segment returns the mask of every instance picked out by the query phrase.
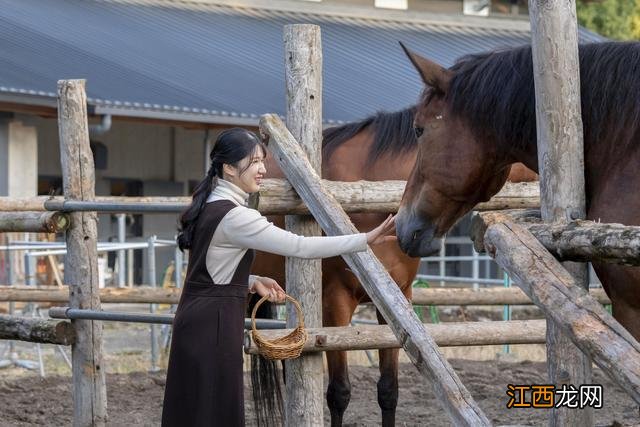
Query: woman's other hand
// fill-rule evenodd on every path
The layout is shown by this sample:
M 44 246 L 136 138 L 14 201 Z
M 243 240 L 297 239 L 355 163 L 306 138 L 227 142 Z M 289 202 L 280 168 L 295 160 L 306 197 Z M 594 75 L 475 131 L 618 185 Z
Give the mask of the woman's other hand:
M 389 215 L 381 224 L 372 230 L 366 233 L 367 237 L 367 243 L 370 245 L 374 245 L 397 240 L 397 237 L 395 236 L 395 215 Z M 388 235 L 392 231 L 394 235 Z
M 250 289 L 255 292 L 259 294 L 261 297 L 268 296 L 268 301 L 273 302 L 280 303 L 284 302 L 286 298 L 284 290 L 280 286 L 274 279 L 266 277 L 256 276 L 252 276 L 254 279 L 250 285 Z

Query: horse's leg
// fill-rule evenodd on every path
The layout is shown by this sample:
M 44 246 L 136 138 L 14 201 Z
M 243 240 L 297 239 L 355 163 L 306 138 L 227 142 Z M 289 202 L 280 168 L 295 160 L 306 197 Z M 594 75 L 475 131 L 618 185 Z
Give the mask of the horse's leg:
M 640 341 L 640 292 L 638 292 L 638 285 L 640 282 L 640 269 L 636 267 L 628 267 L 610 264 L 593 263 L 594 268 L 612 302 L 613 314 L 617 321 L 629 331 L 634 336 L 636 340 Z
M 379 352 L 379 360 L 380 378 L 377 385 L 378 401 L 382 414 L 382 426 L 395 426 L 395 416 L 398 399 L 398 363 L 399 349 L 383 349 Z M 378 245 L 374 251 L 376 255 L 385 266 L 395 282 L 408 300 L 412 299 L 412 283 L 419 265 L 419 259 L 409 257 L 402 253 L 396 242 L 383 245 Z M 387 324 L 378 310 L 377 315 L 379 324 Z
M 389 427 L 395 425 L 395 417 L 398 398 L 398 365 L 399 349 L 379 349 L 379 363 L 380 377 L 377 386 L 378 401 L 382 414 L 382 427 Z M 380 324 L 386 324 L 385 320 L 378 310 L 377 313 L 378 320 Z
M 636 340 L 640 340 L 640 294 L 639 290 L 640 282 L 640 268 L 593 262 L 593 266 L 607 294 L 612 302 L 613 314 L 617 321 L 623 326 L 634 336 Z M 607 186 L 598 196 L 593 198 L 587 218 L 594 221 L 610 223 L 619 223 L 629 225 L 640 225 L 638 214 L 640 210 L 640 202 L 632 197 L 620 197 L 619 189 L 626 189 L 636 180 L 636 170 L 633 165 L 638 163 L 630 161 L 614 171 L 618 174 L 607 181 Z M 609 188 L 614 190 L 604 192 Z
M 350 401 L 351 393 L 351 387 L 348 375 L 347 351 L 331 351 L 326 353 L 328 367 L 329 383 L 327 389 L 326 396 L 327 404 L 329 408 L 331 417 L 331 427 L 337 427 L 342 425 L 343 415 Z
M 329 380 L 326 397 L 331 416 L 331 426 L 336 427 L 342 425 L 343 415 L 349 403 L 351 395 L 351 387 L 348 375 L 347 352 L 343 351 L 326 352 Z M 323 326 L 348 326 L 352 315 L 357 305 L 357 301 L 347 288 L 336 279 L 327 281 L 326 276 L 324 279 L 325 285 L 323 289 Z

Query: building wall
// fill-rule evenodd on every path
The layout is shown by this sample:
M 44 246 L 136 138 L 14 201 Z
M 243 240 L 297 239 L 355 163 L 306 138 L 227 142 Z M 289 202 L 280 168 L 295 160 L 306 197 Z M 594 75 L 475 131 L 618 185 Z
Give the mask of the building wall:
M 175 181 L 181 182 L 200 178 L 204 167 L 203 159 L 204 130 L 191 130 L 156 124 L 141 124 L 114 120 L 111 129 L 103 135 L 92 136 L 92 140 L 99 141 L 108 148 L 108 164 L 106 169 L 97 171 L 96 175 L 97 179 L 126 178 L 126 179 Z M 38 148 L 40 152 L 38 159 L 39 175 L 61 176 L 57 122 L 53 119 L 46 119 L 30 116 L 29 122 L 38 128 Z
M 408 9 L 416 11 L 437 13 L 456 14 L 462 13 L 463 3 L 461 0 L 431 0 L 427 1 L 423 0 L 408 0 Z
M 38 156 L 37 145 L 37 131 L 35 127 L 26 125 L 21 121 L 12 117 L 0 118 L 0 196 L 27 197 L 36 195 L 38 170 L 37 165 L 33 160 Z
M 91 137 L 92 141 L 99 141 L 107 147 L 107 167 L 103 170 L 96 170 L 96 195 L 114 195 L 114 182 L 135 181 L 143 196 L 189 196 L 189 181 L 199 181 L 203 178 L 205 165 L 205 131 L 158 124 L 144 124 L 113 120 L 111 129 L 104 134 Z M 58 129 L 56 120 L 26 115 L 21 115 L 20 119 L 31 126 L 37 133 L 37 159 L 32 159 L 33 164 L 37 164 L 39 177 L 61 178 Z M 143 241 L 154 234 L 160 239 L 174 239 L 177 232 L 177 215 L 170 214 L 128 215 L 127 241 Z M 102 242 L 117 241 L 117 217 L 111 214 L 100 214 L 98 220 L 98 240 Z M 156 282 L 161 285 L 164 271 L 174 257 L 173 249 L 159 248 L 156 252 Z M 136 282 L 149 283 L 146 251 L 136 250 Z M 109 257 L 109 266 L 113 267 L 115 263 L 115 253 Z M 215 138 L 217 132 L 211 132 L 209 138 Z
M 465 2 L 464 0 L 406 0 L 406 10 L 411 12 L 441 13 L 446 14 L 462 14 Z M 526 16 L 528 13 L 527 0 L 488 0 L 491 15 L 517 15 Z M 371 10 L 376 8 L 376 0 L 298 0 L 301 2 L 311 2 L 316 3 L 316 7 L 320 10 L 324 7 L 341 6 L 346 6 L 364 11 Z M 385 7 L 378 7 L 384 11 Z

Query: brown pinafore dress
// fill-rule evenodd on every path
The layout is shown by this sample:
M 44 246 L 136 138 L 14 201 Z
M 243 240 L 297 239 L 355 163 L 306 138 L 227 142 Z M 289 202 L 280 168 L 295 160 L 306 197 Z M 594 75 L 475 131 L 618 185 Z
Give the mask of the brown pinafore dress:
M 237 205 L 227 200 L 219 200 L 207 204 L 200 216 L 194 234 L 183 292 L 175 315 L 162 414 L 162 426 L 244 426 L 243 369 L 243 338 L 245 307 L 248 293 L 247 282 L 255 251 L 249 249 L 239 263 L 230 284 L 214 284 L 206 268 L 206 255 L 213 235 L 222 218 Z

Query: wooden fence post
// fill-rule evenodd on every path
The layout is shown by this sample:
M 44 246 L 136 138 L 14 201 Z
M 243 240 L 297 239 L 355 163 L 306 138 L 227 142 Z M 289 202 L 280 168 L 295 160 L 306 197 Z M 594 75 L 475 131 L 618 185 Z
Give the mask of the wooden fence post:
M 529 0 L 536 106 L 538 158 L 541 192 L 541 205 L 542 219 L 547 222 L 559 222 L 585 218 L 586 208 L 585 200 L 583 135 L 581 115 L 579 62 L 575 0 Z M 547 330 L 547 359 L 550 381 L 557 386 L 564 384 L 578 385 L 591 383 L 591 362 L 560 330 L 559 326 L 549 320 Z M 552 408 L 550 415 L 550 425 L 577 426 L 593 425 L 593 412 L 592 408 L 576 409 L 565 408 Z M 587 264 L 567 262 L 563 264 L 581 286 L 589 288 Z
M 284 29 L 285 76 L 287 96 L 287 126 L 298 141 L 309 158 L 313 168 L 320 174 L 321 167 L 322 117 L 322 57 L 320 27 L 315 25 L 287 25 Z M 323 414 L 323 354 L 319 353 L 306 355 L 289 362 L 285 371 L 286 381 L 285 408 L 285 425 L 292 427 L 322 425 L 324 421 Z M 287 292 L 299 301 L 302 307 L 306 325 L 310 327 L 322 327 L 322 265 L 320 259 L 311 260 L 295 258 L 286 258 L 286 280 Z M 285 219 L 286 229 L 294 233 L 309 236 L 321 236 L 321 228 L 312 217 L 287 215 Z M 290 328 L 297 324 L 294 308 L 290 307 L 287 312 L 288 318 L 287 324 Z
M 85 87 L 85 80 L 63 80 L 58 82 L 58 121 L 64 197 L 68 199 L 85 200 L 94 198 L 95 194 L 94 164 L 89 142 Z M 101 426 L 106 424 L 107 416 L 107 401 L 102 349 L 102 323 L 97 321 L 73 320 L 76 331 L 76 343 L 72 346 L 73 378 L 73 398 L 74 402 L 73 425 L 78 427 L 83 426 Z M 67 253 L 65 261 L 64 282 L 69 284 L 70 307 L 85 309 L 100 309 L 97 262 L 97 214 L 93 212 L 75 212 L 70 214 L 71 224 L 66 233 Z

